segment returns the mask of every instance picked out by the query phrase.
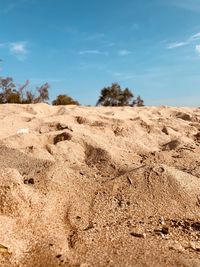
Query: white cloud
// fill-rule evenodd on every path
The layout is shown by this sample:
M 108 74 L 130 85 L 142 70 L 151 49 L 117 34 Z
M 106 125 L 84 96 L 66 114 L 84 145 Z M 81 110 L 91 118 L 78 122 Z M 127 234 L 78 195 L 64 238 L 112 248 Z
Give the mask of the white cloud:
M 27 55 L 29 52 L 27 48 L 27 42 L 7 42 L 3 43 L 0 43 L 0 49 L 5 49 L 9 51 L 11 55 L 13 55 L 20 61 L 24 61 L 26 59 Z
M 13 42 L 15 43 L 10 43 L 10 51 L 15 54 L 27 54 L 26 43 L 24 42 Z
M 173 49 L 188 45 L 196 41 L 200 40 L 200 32 L 197 33 L 189 37 L 186 41 L 182 42 L 176 42 L 172 43 L 167 46 L 167 49 Z
M 197 33 L 193 35 L 189 38 L 189 41 L 195 41 L 200 39 L 200 32 L 198 33 Z
M 27 43 L 25 42 L 12 42 L 14 43 L 10 43 L 9 46 L 10 53 L 16 56 L 18 60 L 23 61 L 26 59 L 26 55 L 28 54 L 27 45 Z
M 170 49 L 172 49 L 184 46 L 185 45 L 187 44 L 184 42 L 180 42 L 178 43 L 173 43 L 169 44 L 167 48 Z
M 131 52 L 125 49 L 121 50 L 119 50 L 118 53 L 120 56 L 126 56 L 130 54 Z
M 84 51 L 80 51 L 79 54 L 82 55 L 90 54 L 93 55 L 108 55 L 108 52 L 105 52 L 97 50 L 82 50 Z
M 196 45 L 195 50 L 196 48 L 196 52 L 200 55 L 200 45 Z

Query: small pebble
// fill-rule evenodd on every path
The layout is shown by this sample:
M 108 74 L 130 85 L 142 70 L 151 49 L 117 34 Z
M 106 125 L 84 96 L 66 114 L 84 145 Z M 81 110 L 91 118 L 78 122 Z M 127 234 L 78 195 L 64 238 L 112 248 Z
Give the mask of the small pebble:
M 165 235 L 169 234 L 169 228 L 165 226 L 163 226 L 161 232 Z

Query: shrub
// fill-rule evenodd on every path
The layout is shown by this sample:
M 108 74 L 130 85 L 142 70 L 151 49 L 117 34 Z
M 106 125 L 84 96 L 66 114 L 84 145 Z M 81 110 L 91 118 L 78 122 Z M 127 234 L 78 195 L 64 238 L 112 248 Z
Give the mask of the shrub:
M 51 103 L 54 105 L 79 105 L 79 102 L 70 97 L 71 96 L 65 95 L 58 95 L 56 99 Z
M 118 83 L 113 83 L 111 86 L 105 87 L 101 90 L 101 94 L 98 100 L 96 105 L 109 106 L 133 106 L 135 105 L 140 106 L 144 106 L 144 102 L 140 97 L 140 96 L 135 100 L 133 100 L 134 95 L 133 94 L 130 90 L 129 88 L 122 89 Z
M 133 93 L 128 89 L 130 88 L 121 89 L 120 85 L 117 83 L 113 83 L 111 86 L 105 87 L 101 90 L 101 94 L 98 100 L 96 105 L 109 106 L 126 106 L 130 105 L 130 103 L 133 97 Z
M 144 106 L 144 102 L 139 95 L 136 100 L 133 101 L 133 106 L 141 107 Z

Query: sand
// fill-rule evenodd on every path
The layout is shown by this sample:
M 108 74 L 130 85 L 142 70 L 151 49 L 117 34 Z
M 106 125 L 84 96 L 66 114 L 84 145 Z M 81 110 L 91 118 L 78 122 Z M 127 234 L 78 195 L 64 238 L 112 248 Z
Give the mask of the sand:
M 102 107 L 62 106 L 54 107 L 46 104 L 24 105 L 7 104 L 0 106 L 0 266 L 40 267 L 64 266 L 81 267 L 98 266 L 145 266 L 158 267 L 181 266 L 196 267 L 200 266 L 200 108 L 146 107 L 139 108 L 125 107 Z

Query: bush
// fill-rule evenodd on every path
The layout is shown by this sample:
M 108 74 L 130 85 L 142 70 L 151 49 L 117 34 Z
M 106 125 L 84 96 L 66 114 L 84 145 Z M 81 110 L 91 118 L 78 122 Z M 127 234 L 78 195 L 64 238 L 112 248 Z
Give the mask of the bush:
M 109 106 L 126 106 L 130 105 L 130 103 L 133 97 L 133 93 L 127 88 L 126 87 L 123 91 L 118 83 L 113 83 L 111 86 L 105 87 L 101 90 L 101 94 L 96 105 Z
M 139 97 L 138 96 L 136 100 L 133 100 L 134 95 L 133 94 L 130 90 L 129 88 L 122 89 L 118 83 L 113 83 L 111 86 L 105 87 L 101 90 L 101 94 L 98 100 L 96 105 L 109 106 L 129 106 L 140 105 L 140 106 L 144 105 L 144 101 Z
M 144 106 L 144 102 L 139 95 L 136 100 L 133 101 L 133 106 L 141 107 Z
M 20 96 L 18 92 L 11 92 L 8 97 L 7 99 L 7 103 L 19 103 L 17 104 L 21 103 L 21 101 Z
M 79 102 L 70 97 L 71 96 L 65 95 L 58 95 L 56 99 L 51 103 L 54 105 L 79 105 Z

